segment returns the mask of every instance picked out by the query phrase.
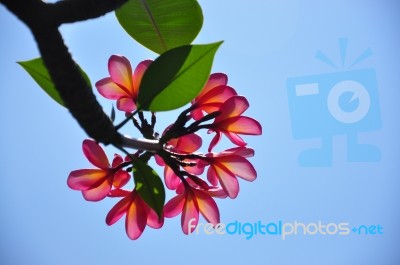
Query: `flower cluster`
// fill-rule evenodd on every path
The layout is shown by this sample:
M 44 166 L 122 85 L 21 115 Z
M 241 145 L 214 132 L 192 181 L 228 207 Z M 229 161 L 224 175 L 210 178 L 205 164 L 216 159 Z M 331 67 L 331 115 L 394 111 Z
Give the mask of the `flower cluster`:
M 208 81 L 198 96 L 192 100 L 190 106 L 179 115 L 175 122 L 166 128 L 161 136 L 155 131 L 156 114 L 151 112 L 151 123 L 147 121 L 142 111 L 136 109 L 136 102 L 141 80 L 146 70 L 153 61 L 142 61 L 133 72 L 129 60 L 122 56 L 114 55 L 109 58 L 108 67 L 110 76 L 95 83 L 99 93 L 106 98 L 117 101 L 116 105 L 142 134 L 146 138 L 159 141 L 162 146 L 161 150 L 155 153 L 140 150 L 132 154 L 123 149 L 127 157 L 115 154 L 111 165 L 101 146 L 92 140 L 83 140 L 83 151 L 86 158 L 98 169 L 84 169 L 72 171 L 68 178 L 67 184 L 72 189 L 81 191 L 87 201 L 98 201 L 108 197 L 121 197 L 120 201 L 110 210 L 106 218 L 106 223 L 111 226 L 125 215 L 126 231 L 129 238 L 136 239 L 140 237 L 147 225 L 153 228 L 161 228 L 164 222 L 164 217 L 171 218 L 181 214 L 182 233 L 189 234 L 197 227 L 188 221 L 194 218 L 198 222 L 200 212 L 206 221 L 215 225 L 220 222 L 220 214 L 214 198 L 236 198 L 239 192 L 239 178 L 249 181 L 256 180 L 257 172 L 247 158 L 254 156 L 254 150 L 248 147 L 240 135 L 260 135 L 262 131 L 261 125 L 255 119 L 242 115 L 250 107 L 245 97 L 238 95 L 235 89 L 227 85 L 228 79 L 226 75 L 221 73 L 211 74 Z M 164 184 L 169 189 L 175 191 L 176 195 L 165 204 L 161 212 L 157 212 L 153 206 L 140 192 L 137 186 L 127 191 L 126 185 L 131 179 L 132 166 L 138 159 L 146 163 L 153 157 L 158 165 L 164 168 Z M 235 147 L 217 152 L 213 151 L 224 135 Z M 199 133 L 202 129 L 213 135 L 212 139 L 206 147 L 207 153 L 201 153 L 203 139 Z M 135 117 L 136 112 L 139 120 Z

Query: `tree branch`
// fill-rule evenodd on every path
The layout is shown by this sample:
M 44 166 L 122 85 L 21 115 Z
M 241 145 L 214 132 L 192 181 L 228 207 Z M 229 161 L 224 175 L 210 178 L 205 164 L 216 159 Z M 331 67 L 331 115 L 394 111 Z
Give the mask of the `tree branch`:
M 58 30 L 53 28 L 42 29 L 33 31 L 37 44 L 45 64 L 56 87 L 66 106 L 79 123 L 85 130 L 88 135 L 99 142 L 110 143 L 115 142 L 117 145 L 119 136 L 108 116 L 103 112 L 102 108 L 96 99 L 90 87 L 82 76 L 64 44 L 60 34 Z
M 114 10 L 129 0 L 63 0 L 65 1 L 60 1 L 53 4 L 49 4 L 49 7 L 54 20 L 57 20 L 59 24 L 75 22 L 78 21 L 82 21 L 102 16 L 109 12 Z
M 71 0 L 63 1 L 53 4 L 47 4 L 39 0 L 0 0 L 6 7 L 28 26 L 33 34 L 38 46 L 41 56 L 58 91 L 66 106 L 74 117 L 89 136 L 99 142 L 120 146 L 124 144 L 132 148 L 153 151 L 161 149 L 161 145 L 154 141 L 150 142 L 137 139 L 127 138 L 119 133 L 115 128 L 108 116 L 103 111 L 101 106 L 97 101 L 91 89 L 86 82 L 72 58 L 63 40 L 58 28 L 63 23 L 78 21 L 97 17 L 105 14 L 106 12 L 111 11 L 128 0 Z

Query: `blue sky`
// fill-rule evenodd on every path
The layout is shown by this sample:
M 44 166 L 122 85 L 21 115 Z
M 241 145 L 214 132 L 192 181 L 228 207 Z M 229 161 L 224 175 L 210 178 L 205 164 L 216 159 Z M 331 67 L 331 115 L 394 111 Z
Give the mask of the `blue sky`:
M 139 240 L 131 241 L 126 237 L 122 221 L 108 228 L 103 219 L 116 201 L 108 200 L 97 203 L 85 202 L 80 193 L 67 188 L 66 181 L 69 171 L 90 166 L 81 152 L 81 142 L 86 136 L 66 110 L 48 98 L 16 62 L 38 57 L 38 51 L 28 29 L 0 5 L 1 59 L 0 111 L 2 118 L 0 144 L 0 173 L 3 189 L 0 195 L 0 264 L 91 264 L 128 263 L 153 264 L 157 262 L 172 262 L 176 264 L 263 264 L 286 265 L 291 264 L 394 265 L 400 263 L 398 248 L 400 234 L 399 229 L 400 183 L 399 176 L 400 128 L 398 124 L 400 69 L 399 8 L 397 1 L 346 1 L 342 0 L 330 1 L 200 0 L 205 19 L 203 28 L 195 43 L 225 42 L 216 55 L 213 71 L 228 73 L 230 85 L 247 97 L 251 105 L 246 114 L 259 120 L 263 127 L 263 136 L 245 138 L 257 154 L 251 160 L 258 172 L 258 179 L 252 183 L 241 181 L 241 192 L 236 200 L 218 200 L 223 223 L 295 223 L 347 223 L 350 228 L 381 226 L 383 234 L 368 235 L 351 232 L 347 235 L 290 235 L 284 241 L 280 235 L 256 235 L 247 240 L 245 235 L 182 235 L 179 218 L 168 219 L 161 230 L 147 229 Z M 93 83 L 107 75 L 107 60 L 111 54 L 124 54 L 134 65 L 145 59 L 154 59 L 156 55 L 133 41 L 118 24 L 113 13 L 99 19 L 63 26 L 61 30 L 74 58 L 88 74 Z M 352 80 L 361 84 L 369 94 L 370 110 L 357 124 L 331 123 L 332 117 L 326 98 L 338 82 Z M 330 166 L 306 166 L 298 161 L 300 154 L 307 149 L 319 147 L 323 136 L 332 144 Z M 321 93 L 305 106 L 291 96 L 288 79 L 311 77 L 310 82 L 319 86 Z M 351 162 L 346 153 L 355 149 L 346 141 L 351 134 L 357 135 L 358 143 L 375 145 L 381 157 L 371 162 Z M 320 130 L 320 137 L 296 140 L 293 133 L 301 129 L 293 124 L 293 112 L 299 114 L 299 124 L 312 124 L 312 130 Z M 365 97 L 339 105 L 351 112 L 365 102 Z M 172 120 L 171 115 L 162 114 L 157 127 L 162 131 Z M 350 68 L 351 63 L 369 48 L 372 55 Z M 321 51 L 335 64 L 336 68 L 316 58 L 317 51 Z M 338 40 L 347 40 L 346 56 L 341 56 Z M 111 109 L 111 103 L 98 97 L 107 112 Z M 355 156 L 366 157 L 370 152 L 356 151 Z M 365 75 L 365 69 L 373 69 L 375 76 Z M 111 156 L 115 150 L 111 148 L 106 151 Z M 338 127 L 342 133 L 331 133 Z

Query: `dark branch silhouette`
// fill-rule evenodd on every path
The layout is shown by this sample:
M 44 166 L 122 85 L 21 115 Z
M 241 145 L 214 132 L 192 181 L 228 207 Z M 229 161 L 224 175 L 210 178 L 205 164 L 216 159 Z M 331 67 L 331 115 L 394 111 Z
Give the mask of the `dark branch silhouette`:
M 68 50 L 58 29 L 61 24 L 87 20 L 101 16 L 109 12 L 114 10 L 126 2 L 128 0 L 66 0 L 55 3 L 45 3 L 39 0 L 0 0 L 6 7 L 28 26 L 34 36 L 42 58 L 55 86 L 69 111 L 89 136 L 99 142 L 106 144 L 112 144 L 116 146 L 123 146 L 152 151 L 160 149 L 158 142 L 133 139 L 122 136 L 116 129 L 107 115 L 103 111 L 101 106 L 96 99 L 91 89 L 81 74 L 79 68 L 73 60 Z

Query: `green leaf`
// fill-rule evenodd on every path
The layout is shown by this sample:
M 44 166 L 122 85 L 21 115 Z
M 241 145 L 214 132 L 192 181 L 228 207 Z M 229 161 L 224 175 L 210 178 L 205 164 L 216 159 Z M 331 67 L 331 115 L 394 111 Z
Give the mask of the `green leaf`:
M 65 106 L 64 103 L 55 87 L 45 66 L 41 58 L 38 58 L 22 62 L 18 62 L 28 73 L 45 92 L 58 103 L 63 106 Z
M 165 201 L 165 191 L 163 183 L 158 175 L 149 165 L 142 161 L 137 158 L 133 163 L 133 171 L 135 182 L 136 187 L 135 188 L 144 201 L 155 211 L 160 218 L 161 218 L 162 213 Z
M 25 69 L 28 73 L 45 92 L 54 100 L 61 105 L 65 107 L 65 105 L 50 76 L 46 67 L 43 62 L 42 58 L 37 58 L 31 60 L 20 62 L 16 62 L 20 65 Z M 83 76 L 87 82 L 90 87 L 91 87 L 90 79 L 84 71 L 78 66 Z
M 200 31 L 203 23 L 203 17 L 201 8 L 196 0 L 130 0 L 115 12 L 118 20 L 121 25 L 130 36 L 145 47 L 159 54 L 176 47 L 189 44 L 193 41 Z
M 215 53 L 222 42 L 202 45 L 187 45 L 172 49 L 161 55 L 152 63 L 146 71 L 142 79 L 138 96 L 138 104 L 140 109 L 154 111 L 164 111 L 176 109 L 188 103 L 198 95 L 206 83 L 209 77 Z

